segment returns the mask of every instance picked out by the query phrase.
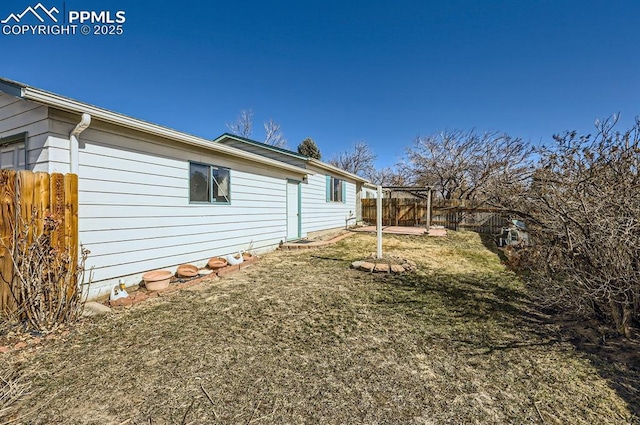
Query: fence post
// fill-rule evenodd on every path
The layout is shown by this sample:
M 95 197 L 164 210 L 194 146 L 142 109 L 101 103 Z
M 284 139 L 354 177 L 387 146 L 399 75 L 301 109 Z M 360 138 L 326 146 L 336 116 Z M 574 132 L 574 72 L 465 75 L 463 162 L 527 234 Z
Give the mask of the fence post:
M 10 285 L 12 285 L 13 271 L 13 261 L 11 255 L 11 247 L 13 243 L 14 236 L 12 224 L 16 222 L 17 206 L 16 198 L 17 188 L 17 174 L 15 170 L 0 170 L 0 278 L 0 311 L 6 309 L 13 309 L 15 304 L 11 295 Z
M 432 210 L 432 189 L 429 189 L 427 196 L 427 230 L 429 230 L 431 226 Z

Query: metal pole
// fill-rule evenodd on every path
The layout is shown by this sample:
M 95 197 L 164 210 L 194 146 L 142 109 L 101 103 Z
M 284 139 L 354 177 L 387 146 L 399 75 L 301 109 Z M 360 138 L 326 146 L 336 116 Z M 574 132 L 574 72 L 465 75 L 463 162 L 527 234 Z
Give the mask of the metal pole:
M 383 203 L 382 194 L 382 186 L 378 184 L 377 189 L 377 203 L 376 201 L 377 209 L 377 217 L 376 221 L 377 225 L 376 227 L 377 239 L 377 258 L 380 259 L 382 258 L 382 201 Z
M 429 188 L 427 199 L 427 230 L 428 232 L 431 226 L 432 210 L 432 190 L 433 189 Z

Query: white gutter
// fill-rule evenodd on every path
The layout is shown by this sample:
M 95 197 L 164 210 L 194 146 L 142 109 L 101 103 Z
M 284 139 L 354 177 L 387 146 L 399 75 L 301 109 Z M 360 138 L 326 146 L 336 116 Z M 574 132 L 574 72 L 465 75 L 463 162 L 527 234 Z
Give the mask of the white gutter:
M 71 99 L 28 86 L 22 88 L 22 98 L 48 105 L 55 108 L 70 112 L 91 115 L 95 119 L 125 127 L 209 150 L 263 164 L 302 175 L 314 175 L 312 171 L 225 145 L 165 127 L 154 124 Z
M 70 134 L 70 173 L 78 175 L 79 169 L 79 145 L 78 138 L 81 133 L 88 128 L 91 123 L 91 114 L 83 113 L 80 121 Z

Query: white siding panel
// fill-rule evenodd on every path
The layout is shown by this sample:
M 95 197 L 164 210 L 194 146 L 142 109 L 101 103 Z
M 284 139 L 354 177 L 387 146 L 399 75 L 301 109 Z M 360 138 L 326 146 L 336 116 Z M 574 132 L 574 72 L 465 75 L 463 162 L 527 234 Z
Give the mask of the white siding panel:
M 138 194 L 142 193 L 147 196 L 160 196 L 185 197 L 185 186 L 164 186 L 157 184 L 151 184 L 143 185 L 139 183 L 131 182 L 111 181 L 108 188 L 105 189 L 103 181 L 98 179 L 92 179 L 84 176 L 84 185 L 83 190 L 80 195 L 88 193 L 97 193 L 101 194 L 105 193 L 128 194 Z M 144 186 L 144 190 L 141 190 L 141 186 Z
M 28 133 L 27 149 L 28 147 L 26 168 L 35 171 L 49 171 L 48 164 L 48 149 L 45 145 L 50 127 L 48 117 L 48 107 L 5 94 L 0 94 L 0 138 L 10 136 L 24 132 Z
M 104 218 L 84 218 L 81 235 L 93 235 L 99 232 L 106 232 L 114 234 L 119 231 L 123 231 L 125 238 L 134 238 L 130 235 L 126 235 L 132 230 L 159 229 L 166 228 L 187 229 L 191 227 L 195 227 L 208 228 L 211 223 L 211 215 L 204 215 L 192 217 L 167 216 L 156 217 L 127 217 L 127 220 L 123 220 L 118 217 Z M 264 222 L 270 222 L 274 220 L 278 220 L 281 218 L 273 218 L 266 215 L 259 215 L 249 213 L 245 214 L 225 215 L 216 215 L 216 225 L 225 226 L 237 226 L 239 222 L 245 223 Z
M 70 156 L 69 149 L 62 149 L 51 147 L 41 149 L 41 154 L 39 157 L 40 160 L 58 162 L 63 163 L 69 161 Z
M 316 175 L 309 176 L 307 183 L 302 185 L 302 231 L 304 235 L 310 232 L 345 227 L 345 220 L 351 213 L 355 216 L 356 210 L 356 191 L 354 182 L 345 181 L 346 185 L 346 202 L 326 202 L 326 175 L 318 170 Z
M 164 207 L 174 210 L 186 207 L 190 208 L 190 213 L 203 214 L 219 214 L 223 212 L 227 214 L 237 213 L 242 214 L 246 207 L 251 208 L 256 204 L 256 193 L 235 191 L 231 193 L 232 200 L 231 204 L 222 204 L 216 205 L 208 204 L 195 204 L 189 205 L 188 189 L 184 188 L 179 196 L 168 196 L 164 194 L 137 193 L 95 192 L 83 191 L 79 193 L 79 202 L 84 205 L 103 205 L 122 207 L 142 207 L 145 214 L 149 214 L 147 207 Z M 260 201 L 260 208 L 281 208 L 285 206 L 287 199 L 276 197 L 267 197 Z M 239 210 L 240 205 L 243 209 Z
M 48 164 L 48 173 L 60 173 L 65 174 L 70 172 L 70 164 L 69 166 L 70 156 L 69 149 L 70 143 L 68 137 L 66 138 L 52 136 L 48 136 L 43 143 L 40 157 L 38 160 L 38 164 L 43 162 Z
M 103 156 L 96 154 L 90 153 L 84 150 L 82 164 L 84 167 L 99 168 L 103 168 L 107 167 L 111 170 L 128 171 L 133 171 L 150 175 L 165 177 L 171 177 L 184 180 L 186 167 L 184 165 L 184 161 L 173 160 L 171 165 L 145 162 L 138 161 L 133 159 L 125 158 L 118 158 Z
M 176 224 L 175 220 L 171 221 L 160 222 L 158 226 L 141 221 L 136 224 L 133 219 L 127 220 L 136 230 L 135 235 L 131 235 L 131 228 L 124 229 L 118 228 L 117 220 L 110 224 L 106 221 L 100 221 L 100 225 L 109 228 L 94 230 L 83 230 L 80 234 L 81 243 L 88 245 L 102 243 L 151 239 L 175 237 L 198 237 L 207 234 L 211 237 L 209 216 L 200 219 L 191 220 L 186 224 Z M 277 227 L 282 225 L 280 218 L 258 218 L 250 216 L 242 219 L 242 229 L 254 229 L 254 233 L 258 233 L 265 227 Z M 238 224 L 237 218 L 229 217 L 223 217 L 216 224 L 226 226 L 233 231 Z M 142 227 L 151 224 L 153 227 Z
M 104 181 L 129 182 L 141 185 L 155 185 L 180 188 L 185 187 L 185 177 L 173 177 L 147 173 L 142 169 L 138 170 L 134 168 L 127 170 L 121 170 L 109 168 L 108 161 L 105 160 L 102 167 L 90 166 L 85 166 L 83 162 L 85 157 L 81 151 L 80 158 L 79 174 L 83 179 L 87 179 L 95 182 L 101 182 L 103 190 L 109 189 L 103 186 Z
M 149 164 L 184 169 L 184 163 L 173 157 L 167 157 L 160 155 L 156 155 L 151 157 L 145 152 L 134 150 L 135 143 L 128 147 L 120 147 L 117 152 L 113 152 L 113 146 L 103 145 L 93 139 L 99 139 L 103 144 L 105 140 L 117 141 L 118 137 L 104 132 L 98 132 L 91 130 L 87 130 L 81 136 L 82 140 L 91 142 L 86 144 L 82 148 L 85 153 L 95 155 L 99 158 L 108 158 L 118 160 L 127 160 L 136 162 L 140 164 Z
M 9 95 L 2 95 L 0 98 L 0 108 L 4 117 L 11 117 L 32 111 L 38 108 L 45 108 L 40 104 Z
M 92 250 L 92 256 L 95 262 L 107 265 L 111 262 L 110 258 L 133 258 L 131 254 L 137 254 L 151 251 L 156 256 L 164 256 L 185 251 L 189 251 L 196 247 L 210 249 L 214 249 L 222 244 L 231 243 L 235 240 L 245 238 L 258 238 L 265 235 L 276 237 L 280 236 L 279 229 L 283 223 L 278 221 L 267 226 L 262 223 L 253 223 L 251 227 L 245 223 L 240 227 L 211 231 L 204 227 L 188 230 L 193 233 L 179 232 L 171 232 L 167 229 L 163 229 L 165 236 L 160 237 L 155 234 L 147 232 L 136 233 L 137 239 L 130 239 L 131 235 L 124 240 L 98 243 Z M 147 234 L 147 238 L 140 237 Z

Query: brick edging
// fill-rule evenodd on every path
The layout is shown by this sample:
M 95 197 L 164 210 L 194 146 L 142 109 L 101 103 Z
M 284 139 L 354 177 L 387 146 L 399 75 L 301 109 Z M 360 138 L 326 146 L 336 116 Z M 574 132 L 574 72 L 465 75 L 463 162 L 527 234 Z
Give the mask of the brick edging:
M 127 297 L 111 301 L 110 299 L 104 303 L 111 307 L 125 307 L 137 304 L 150 298 L 159 297 L 185 289 L 189 288 L 204 281 L 213 277 L 221 277 L 229 275 L 251 266 L 258 261 L 258 256 L 253 256 L 249 259 L 245 260 L 241 263 L 237 265 L 228 265 L 222 268 L 216 270 L 209 274 L 198 277 L 185 282 L 170 284 L 167 288 L 157 291 L 149 291 L 143 288 L 140 288 L 133 292 Z

